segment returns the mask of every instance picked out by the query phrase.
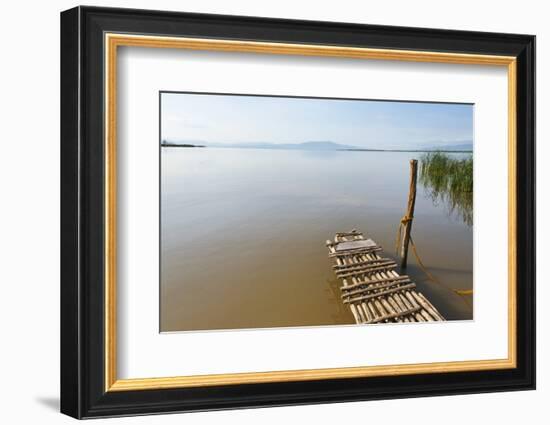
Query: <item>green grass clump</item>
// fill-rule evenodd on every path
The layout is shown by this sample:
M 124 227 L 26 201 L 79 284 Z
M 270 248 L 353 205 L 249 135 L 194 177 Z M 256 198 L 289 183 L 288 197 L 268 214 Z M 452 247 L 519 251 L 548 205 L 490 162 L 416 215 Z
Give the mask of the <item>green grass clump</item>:
M 443 201 L 448 205 L 450 214 L 455 213 L 459 214 L 463 219 L 465 223 L 471 226 L 473 222 L 473 158 L 471 155 L 465 158 L 454 158 L 446 154 L 438 152 L 424 154 L 421 159 L 420 181 L 428 191 L 434 202 Z

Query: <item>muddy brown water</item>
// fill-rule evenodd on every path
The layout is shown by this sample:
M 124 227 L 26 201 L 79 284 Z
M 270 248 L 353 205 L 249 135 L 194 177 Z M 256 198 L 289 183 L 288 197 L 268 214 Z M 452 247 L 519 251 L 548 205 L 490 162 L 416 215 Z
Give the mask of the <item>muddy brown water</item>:
M 202 148 L 161 148 L 161 268 L 160 291 L 161 331 L 181 331 L 354 324 L 353 316 L 340 300 L 339 284 L 333 273 L 325 244 L 337 232 L 356 228 L 383 246 L 385 256 L 395 258 L 394 248 L 397 226 L 406 209 L 409 178 L 409 160 L 421 154 L 404 152 L 358 152 Z M 467 225 L 442 202 L 434 203 L 427 191 L 419 184 L 412 234 L 422 259 L 432 274 L 449 288 L 472 289 L 473 228 Z M 472 320 L 471 296 L 461 297 L 445 287 L 429 281 L 417 265 L 411 252 L 407 271 L 419 288 L 448 320 Z

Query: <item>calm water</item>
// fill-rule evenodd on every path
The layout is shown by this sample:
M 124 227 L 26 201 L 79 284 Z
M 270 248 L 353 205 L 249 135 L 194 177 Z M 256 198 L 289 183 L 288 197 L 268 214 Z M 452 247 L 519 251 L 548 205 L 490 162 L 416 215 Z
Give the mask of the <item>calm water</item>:
M 161 331 L 171 331 L 347 324 L 354 323 L 353 317 L 340 301 L 339 284 L 332 271 L 325 244 L 337 232 L 356 228 L 383 246 L 385 256 L 395 258 L 394 249 L 397 226 L 405 211 L 408 195 L 409 161 L 420 153 L 268 150 L 197 148 L 162 148 L 161 215 Z M 413 237 L 425 265 L 446 286 L 457 289 L 472 289 L 472 230 L 444 204 L 435 205 L 424 189 L 419 185 L 413 229 Z M 413 277 L 420 291 L 425 294 L 447 319 L 472 319 L 471 296 L 466 299 L 439 285 L 428 281 L 410 253 L 407 273 Z

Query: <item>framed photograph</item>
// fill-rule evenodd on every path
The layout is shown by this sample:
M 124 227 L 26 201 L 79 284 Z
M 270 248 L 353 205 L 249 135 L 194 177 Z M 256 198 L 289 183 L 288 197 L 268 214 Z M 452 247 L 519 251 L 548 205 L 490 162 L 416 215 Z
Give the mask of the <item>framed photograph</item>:
M 535 388 L 535 36 L 119 9 L 79 7 L 61 13 L 61 191 L 62 197 L 61 356 L 61 412 L 81 418 L 531 389 Z

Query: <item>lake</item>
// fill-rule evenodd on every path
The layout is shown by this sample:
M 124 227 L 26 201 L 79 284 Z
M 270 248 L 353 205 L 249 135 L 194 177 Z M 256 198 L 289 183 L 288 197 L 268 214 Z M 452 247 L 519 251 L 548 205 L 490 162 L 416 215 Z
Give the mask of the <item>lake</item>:
M 370 152 L 162 147 L 161 152 L 161 331 L 177 331 L 355 324 L 353 316 L 340 299 L 339 282 L 335 277 L 325 244 L 335 233 L 357 229 L 383 246 L 384 256 L 395 258 L 395 241 L 398 225 L 406 209 L 409 184 L 409 160 L 423 155 L 415 152 Z M 456 295 L 451 289 L 472 289 L 473 230 L 442 201 L 434 202 L 428 191 L 419 184 L 412 235 L 423 263 L 444 286 L 430 281 L 418 266 L 411 250 L 406 272 L 417 284 L 418 288 L 448 320 L 472 320 L 472 297 Z

